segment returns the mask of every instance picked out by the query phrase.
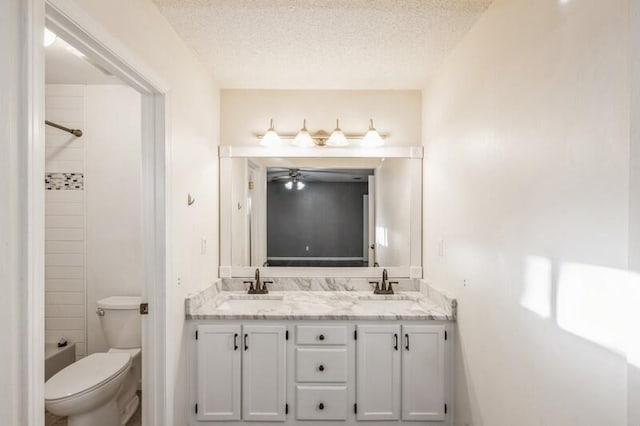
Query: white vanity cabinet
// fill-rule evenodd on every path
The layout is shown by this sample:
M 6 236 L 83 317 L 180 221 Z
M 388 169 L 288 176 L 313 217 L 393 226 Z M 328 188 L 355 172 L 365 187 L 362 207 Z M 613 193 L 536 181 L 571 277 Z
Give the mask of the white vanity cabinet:
M 357 361 L 356 366 L 357 388 L 357 420 L 396 420 L 400 418 L 401 382 L 400 374 L 401 368 L 400 341 L 401 325 L 378 325 L 357 325 Z
M 196 415 L 198 420 L 215 421 L 243 420 L 252 421 L 285 421 L 286 412 L 285 400 L 286 390 L 286 326 L 282 325 L 220 325 L 200 324 L 197 328 L 196 335 L 197 371 L 196 375 L 197 395 Z
M 317 426 L 369 424 L 379 426 L 389 426 L 403 423 L 419 426 L 452 426 L 453 420 L 445 405 L 452 400 L 452 353 L 449 323 L 442 321 L 390 321 L 376 320 L 354 321 L 262 321 L 258 320 L 236 321 L 215 320 L 192 323 L 193 331 L 197 336 L 192 350 L 191 385 L 194 408 L 190 424 L 229 426 L 276 424 Z
M 241 325 L 220 325 L 200 324 L 197 329 L 196 349 L 197 363 L 197 373 L 196 377 L 197 389 L 197 419 L 212 421 L 241 420 L 241 350 L 240 345 Z
M 445 348 L 447 333 L 444 326 L 418 325 L 409 325 L 403 324 L 402 332 L 402 419 L 406 421 L 441 421 L 445 419 Z
M 265 326 L 261 325 L 243 325 L 242 358 L 242 418 L 247 421 L 284 421 L 286 414 L 285 400 L 286 390 L 286 326 L 282 325 Z
M 358 420 L 441 421 L 445 419 L 445 327 L 441 325 L 358 325 L 357 330 L 357 388 Z

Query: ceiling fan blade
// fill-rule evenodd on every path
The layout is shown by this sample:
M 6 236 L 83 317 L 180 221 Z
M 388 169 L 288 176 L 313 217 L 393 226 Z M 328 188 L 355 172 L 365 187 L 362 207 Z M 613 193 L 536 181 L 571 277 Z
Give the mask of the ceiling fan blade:
M 270 177 L 271 182 L 272 181 L 289 180 L 292 178 L 288 175 L 282 175 L 280 176 L 274 176 Z

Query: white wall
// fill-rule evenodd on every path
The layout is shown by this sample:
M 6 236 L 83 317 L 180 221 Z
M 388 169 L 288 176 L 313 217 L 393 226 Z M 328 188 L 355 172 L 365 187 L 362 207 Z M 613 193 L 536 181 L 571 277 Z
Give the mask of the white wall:
M 459 299 L 456 407 L 456 425 L 490 426 L 565 425 L 622 426 L 627 424 L 627 368 L 621 345 L 626 295 L 622 287 L 628 262 L 629 142 L 628 0 L 496 0 L 445 62 L 424 93 L 425 164 L 424 215 L 424 262 L 427 279 L 453 293 Z M 445 241 L 444 257 L 437 254 L 440 239 Z
M 631 56 L 631 139 L 630 162 L 630 206 L 629 217 L 630 221 L 629 244 L 629 268 L 640 275 L 640 0 L 631 0 L 630 4 Z M 640 347 L 629 355 L 633 361 L 628 363 L 628 425 L 640 424 Z M 631 307 L 634 311 L 638 310 Z
M 90 85 L 85 88 L 86 122 L 84 139 L 86 155 L 85 190 L 86 204 L 86 273 L 87 295 L 87 349 L 89 354 L 109 350 L 96 312 L 98 299 L 115 295 L 140 295 L 142 290 L 141 177 L 141 96 L 128 86 L 116 85 Z
M 171 148 L 168 154 L 170 171 L 169 184 L 169 239 L 171 248 L 167 265 L 171 274 L 166 290 L 167 309 L 166 334 L 166 361 L 167 391 L 165 407 L 170 424 L 182 424 L 193 401 L 187 401 L 186 346 L 185 339 L 192 337 L 185 335 L 184 299 L 187 294 L 206 287 L 217 277 L 218 255 L 218 202 L 217 196 L 218 176 L 217 149 L 219 134 L 219 92 L 214 79 L 196 58 L 195 54 L 182 41 L 150 0 L 129 1 L 121 0 L 105 2 L 101 0 L 52 0 L 54 4 L 64 9 L 66 4 L 76 5 L 83 13 L 83 22 L 92 21 L 90 30 L 98 29 L 116 38 L 136 60 L 158 77 L 168 87 L 168 137 Z M 191 206 L 187 206 L 187 195 L 189 191 L 197 201 Z M 201 254 L 201 238 L 208 241 L 206 254 Z
M 421 91 L 367 91 L 259 90 L 222 90 L 221 95 L 221 145 L 257 145 L 256 133 L 264 133 L 269 126 L 269 120 L 273 117 L 276 130 L 282 133 L 297 133 L 306 117 L 309 131 L 324 130 L 331 133 L 335 127 L 335 120 L 340 118 L 340 126 L 344 133 L 366 133 L 370 118 L 374 118 L 374 125 L 379 132 L 388 134 L 387 145 L 415 146 L 421 143 Z

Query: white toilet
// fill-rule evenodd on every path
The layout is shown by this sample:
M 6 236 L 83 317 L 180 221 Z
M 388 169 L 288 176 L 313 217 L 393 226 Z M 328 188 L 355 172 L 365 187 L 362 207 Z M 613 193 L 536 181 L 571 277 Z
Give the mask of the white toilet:
M 136 393 L 141 373 L 140 367 L 141 325 L 139 313 L 140 298 L 129 296 L 113 296 L 97 301 L 98 313 L 107 342 L 110 348 L 108 352 L 92 354 L 68 366 L 49 379 L 45 385 L 45 408 L 55 415 L 68 416 L 68 426 L 116 426 L 125 425 L 139 406 L 139 399 Z

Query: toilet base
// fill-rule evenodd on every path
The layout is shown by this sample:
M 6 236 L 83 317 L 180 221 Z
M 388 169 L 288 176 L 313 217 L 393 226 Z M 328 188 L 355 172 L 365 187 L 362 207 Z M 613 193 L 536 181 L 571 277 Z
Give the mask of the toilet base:
M 91 412 L 69 416 L 67 420 L 68 426 L 112 426 L 120 424 L 120 415 L 115 399 L 113 399 L 103 406 L 90 411 Z
M 140 400 L 138 395 L 134 395 L 131 399 L 126 405 L 121 413 L 120 417 L 122 426 L 125 426 L 134 414 L 140 404 Z

